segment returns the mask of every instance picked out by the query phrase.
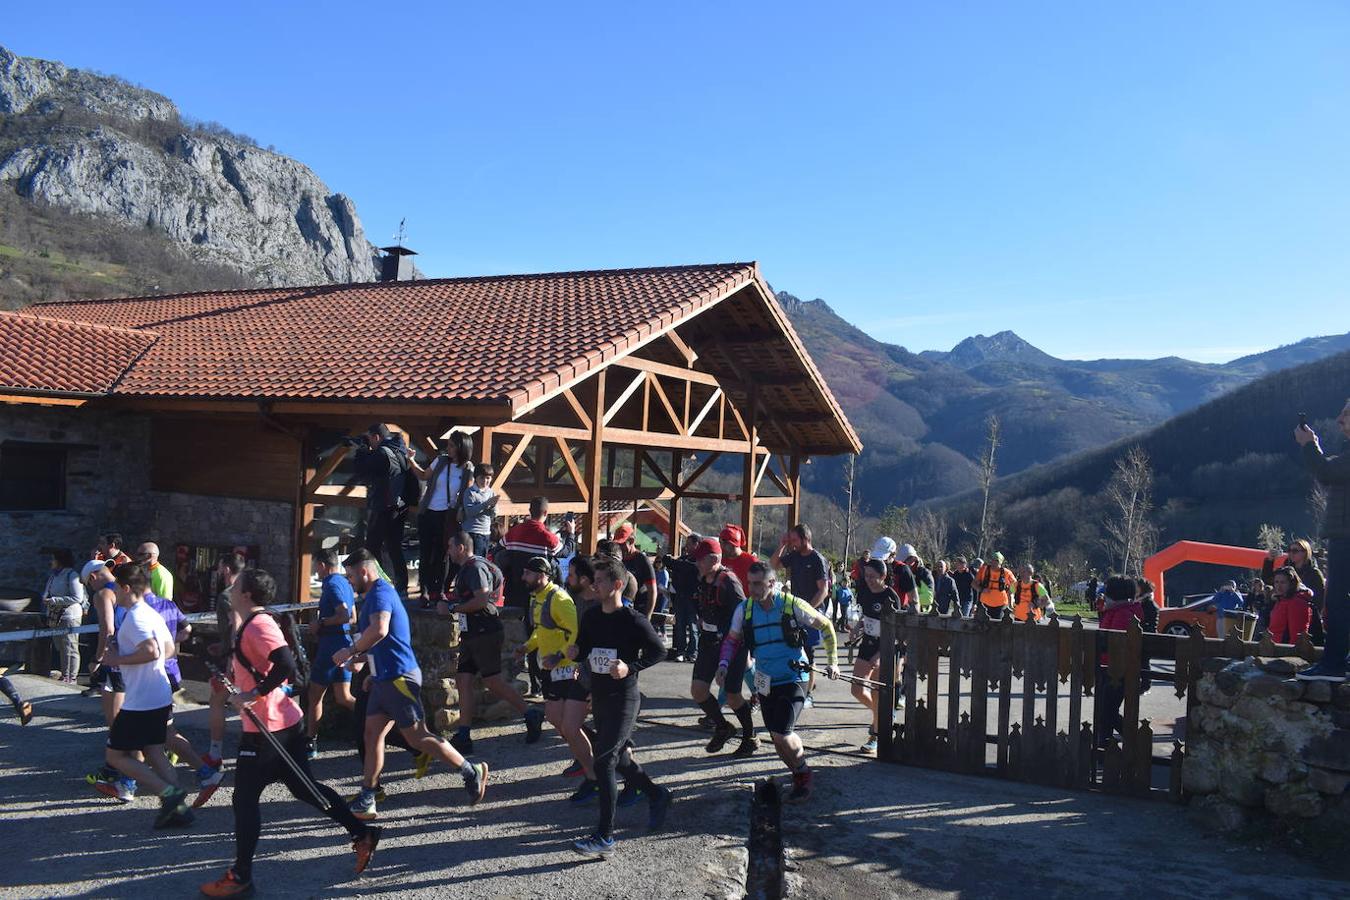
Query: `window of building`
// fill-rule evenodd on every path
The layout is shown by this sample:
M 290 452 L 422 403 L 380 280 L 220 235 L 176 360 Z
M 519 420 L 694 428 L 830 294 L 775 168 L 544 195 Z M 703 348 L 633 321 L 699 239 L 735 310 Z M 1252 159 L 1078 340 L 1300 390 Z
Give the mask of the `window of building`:
M 66 505 L 66 474 L 68 445 L 5 441 L 0 446 L 0 510 L 64 510 Z

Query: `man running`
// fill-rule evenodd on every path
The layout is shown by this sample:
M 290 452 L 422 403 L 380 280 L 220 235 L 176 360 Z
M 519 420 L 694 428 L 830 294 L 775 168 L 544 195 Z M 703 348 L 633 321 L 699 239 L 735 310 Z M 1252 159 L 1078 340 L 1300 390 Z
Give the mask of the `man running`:
M 1012 594 L 1016 581 L 1016 575 L 1004 565 L 1004 555 L 995 551 L 990 561 L 979 568 L 976 582 L 980 603 L 990 620 L 1001 620 L 1012 599 Z
M 406 609 L 392 585 L 378 576 L 375 558 L 369 550 L 361 549 L 348 556 L 344 564 L 353 588 L 363 595 L 357 637 L 351 646 L 338 650 L 331 659 L 334 665 L 342 665 L 365 656 L 372 667 L 365 721 L 365 759 L 362 789 L 350 806 L 354 815 L 362 819 L 377 818 L 376 795 L 384 762 L 386 735 L 395 725 L 413 750 L 446 762 L 462 774 L 471 806 L 481 802 L 487 787 L 488 769 L 487 763 L 470 764 L 452 745 L 427 730 L 420 698 L 421 672 L 411 646 L 410 625 Z M 455 539 L 466 537 L 462 532 Z
M 862 637 L 853 669 L 854 676 L 875 681 L 880 664 L 880 649 L 881 619 L 887 609 L 898 614 L 902 606 L 900 595 L 886 583 L 886 563 L 875 557 L 862 564 L 863 582 L 857 595 L 861 615 L 860 622 Z M 877 748 L 878 707 L 876 693 L 864 685 L 855 682 L 852 686 L 852 695 L 872 712 L 868 741 L 860 748 L 863 753 L 875 753 Z
M 649 802 L 649 831 L 661 828 L 671 801 L 671 790 L 656 785 L 633 758 L 631 737 L 640 706 L 638 672 L 661 661 L 665 653 L 664 644 L 646 617 L 621 602 L 626 571 L 618 559 L 606 558 L 595 562 L 594 584 L 601 601 L 587 610 L 580 623 L 577 641 L 566 650 L 568 660 L 583 660 L 591 678 L 592 702 L 597 735 L 594 745 L 594 764 L 599 786 L 599 822 L 593 835 L 574 842 L 573 848 L 582 855 L 604 857 L 614 850 L 613 826 L 616 808 L 617 772 L 646 796 Z
M 522 577 L 531 591 L 531 612 L 535 625 L 526 642 L 515 650 L 517 659 L 530 652 L 537 652 L 544 677 L 545 716 L 567 744 L 585 779 L 570 800 L 581 803 L 596 795 L 597 789 L 591 744 L 583 725 L 589 710 L 589 691 L 579 677 L 578 666 L 565 657 L 565 650 L 576 641 L 578 629 L 576 606 L 568 592 L 551 581 L 552 565 L 545 557 L 533 557 L 526 564 Z
M 770 559 L 770 566 L 787 570 L 789 588 L 792 594 L 808 602 L 813 609 L 823 610 L 829 589 L 829 566 L 823 555 L 813 547 L 812 529 L 804 523 L 797 523 L 786 533 L 779 547 Z M 804 647 L 808 662 L 813 662 L 815 648 L 821 642 L 821 632 L 808 625 Z M 814 670 L 810 670 L 804 707 L 813 707 Z
M 458 569 L 452 591 L 453 605 L 438 604 L 438 611 L 457 616 L 460 635 L 456 680 L 461 716 L 458 730 L 451 742 L 460 753 L 473 753 L 471 728 L 475 711 L 475 677 L 481 677 L 483 686 L 498 699 L 504 700 L 525 717 L 527 744 L 540 740 L 545 714 L 537 707 L 531 707 L 502 677 L 502 652 L 504 644 L 504 629 L 498 612 L 503 600 L 503 574 L 494 564 L 473 554 L 473 537 L 465 531 L 450 537 L 450 558 Z
M 358 875 L 366 868 L 379 842 L 381 830 L 358 820 L 330 787 L 315 781 L 309 769 L 302 711 L 281 687 L 298 676 L 295 656 L 275 618 L 264 609 L 275 601 L 276 587 L 274 579 L 262 569 L 246 569 L 231 587 L 231 603 L 241 623 L 232 659 L 233 680 L 240 693 L 231 697 L 231 704 L 240 712 L 243 730 L 236 765 L 233 798 L 236 851 L 235 863 L 219 880 L 202 885 L 201 893 L 208 897 L 245 897 L 254 895 L 252 865 L 262 828 L 260 796 L 268 785 L 282 781 L 295 798 L 320 810 L 351 834 Z M 272 735 L 290 760 L 283 758 L 254 722 L 254 716 Z M 244 713 L 245 708 L 252 709 L 253 718 Z
M 799 598 L 776 588 L 775 577 L 768 565 L 757 561 L 747 572 L 751 599 L 737 607 L 720 650 L 716 681 L 723 685 L 731 676 L 732 659 L 749 649 L 755 660 L 755 690 L 760 699 L 761 715 L 779 756 L 792 774 L 793 786 L 788 801 L 806 800 L 812 792 L 812 771 L 807 763 L 802 742 L 795 732 L 795 722 L 805 702 L 809 663 L 804 648 L 805 628 L 819 630 L 828 661 L 825 667 L 827 678 L 836 679 L 839 673 L 836 663 L 836 639 L 833 625 L 827 616 Z
M 108 764 L 124 776 L 150 788 L 160 797 L 160 810 L 155 820 L 155 828 L 188 826 L 194 819 L 185 792 L 175 784 L 175 774 L 165 754 L 165 745 L 172 720 L 172 691 L 164 662 L 178 652 L 165 621 L 144 601 L 149 591 L 149 580 L 145 568 L 136 564 L 124 564 L 116 568 L 117 603 L 125 612 L 112 642 L 100 660 L 101 665 L 119 668 L 126 689 L 124 698 L 108 735 L 106 757 Z M 134 757 L 137 753 L 143 754 L 145 762 Z
M 698 604 L 700 636 L 697 656 L 693 668 L 690 692 L 692 698 L 713 724 L 714 732 L 705 749 L 708 753 L 719 753 L 736 732 L 736 728 L 722 714 L 721 705 L 711 691 L 711 685 L 718 669 L 720 648 L 735 611 L 744 604 L 745 596 L 740 580 L 732 572 L 721 565 L 721 545 L 716 538 L 703 538 L 693 553 L 701 575 L 695 598 Z M 739 758 L 751 756 L 758 747 L 751 711 L 742 692 L 747 660 L 746 652 L 742 651 L 729 660 L 729 676 L 726 680 L 726 703 L 736 716 L 743 737 L 732 755 Z
M 313 565 L 322 583 L 318 614 L 319 634 L 314 665 L 310 673 L 308 693 L 310 706 L 307 713 L 308 759 L 315 759 L 318 755 L 318 733 L 324 710 L 324 700 L 331 688 L 336 704 L 350 711 L 355 709 L 355 699 L 351 690 L 352 673 L 349 668 L 333 664 L 332 660 L 337 651 L 352 646 L 351 632 L 356 623 L 355 596 L 352 588 L 342 572 L 336 550 L 329 548 L 316 552 Z

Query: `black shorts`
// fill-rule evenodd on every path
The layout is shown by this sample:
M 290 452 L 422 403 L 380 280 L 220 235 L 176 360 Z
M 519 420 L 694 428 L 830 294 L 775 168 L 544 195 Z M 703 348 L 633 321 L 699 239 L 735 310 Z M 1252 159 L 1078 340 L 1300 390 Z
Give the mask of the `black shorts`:
M 172 704 L 158 709 L 141 711 L 121 710 L 112 723 L 106 745 L 111 749 L 126 752 L 142 750 L 150 746 L 166 744 L 168 727 L 172 724 Z
M 586 702 L 589 698 L 589 691 L 579 678 L 573 678 L 553 681 L 550 670 L 541 672 L 542 692 L 546 701 L 566 701 L 571 700 Z
M 102 688 L 105 693 L 125 693 L 125 687 L 122 673 L 118 670 L 109 668 L 105 666 L 99 666 L 90 678 L 90 686 Z
M 760 707 L 764 726 L 770 733 L 785 736 L 792 734 L 798 717 L 803 707 L 806 695 L 806 685 L 802 681 L 772 686 L 769 695 L 760 697 Z
M 709 632 L 700 632 L 697 657 L 693 666 L 692 680 L 715 684 L 715 676 L 720 663 L 720 650 L 722 638 Z M 729 693 L 744 693 L 743 681 L 748 662 L 748 651 L 743 643 L 729 662 L 725 684 Z
M 857 659 L 864 660 L 868 662 L 875 663 L 880 659 L 880 637 L 864 636 L 860 642 L 858 648 Z
M 457 674 L 476 674 L 487 678 L 502 672 L 502 661 L 501 656 L 504 643 L 504 631 L 498 631 L 464 637 L 460 639 Z

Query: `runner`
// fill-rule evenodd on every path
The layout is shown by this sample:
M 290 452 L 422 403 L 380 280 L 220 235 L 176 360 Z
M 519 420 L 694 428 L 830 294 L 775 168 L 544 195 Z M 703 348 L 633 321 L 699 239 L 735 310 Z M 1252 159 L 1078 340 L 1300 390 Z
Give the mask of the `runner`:
M 699 615 L 700 636 L 697 657 L 694 663 L 690 689 L 691 697 L 714 725 L 714 732 L 705 749 L 708 753 L 719 753 L 737 730 L 723 715 L 720 704 L 710 689 L 718 668 L 720 648 L 735 611 L 743 605 L 745 597 L 740 580 L 728 569 L 721 565 L 721 545 L 717 539 L 704 538 L 693 553 L 701 575 L 696 595 Z M 726 681 L 726 703 L 733 711 L 741 728 L 742 739 L 732 755 L 739 758 L 751 756 L 758 747 L 750 708 L 742 691 L 748 655 L 743 651 L 730 659 L 729 677 Z
M 746 538 L 743 530 L 738 525 L 726 524 L 719 533 L 719 541 L 721 545 L 724 565 L 737 576 L 744 590 L 746 589 L 749 567 L 758 560 L 755 554 L 746 550 Z
M 634 607 L 650 620 L 656 610 L 658 590 L 656 573 L 651 558 L 636 545 L 636 528 L 630 523 L 623 523 L 615 532 L 613 538 L 626 569 L 633 577 L 637 587 L 636 595 L 632 600 Z
M 23 700 L 17 689 L 6 676 L 0 675 L 0 690 L 11 703 L 16 714 L 20 719 L 21 725 L 25 726 L 29 724 L 33 715 L 33 708 L 31 703 Z
M 208 897 L 245 897 L 254 894 L 252 865 L 262 827 L 260 796 L 268 785 L 281 781 L 295 798 L 320 810 L 352 835 L 358 874 L 366 868 L 379 842 L 380 829 L 358 821 L 331 788 L 314 780 L 309 769 L 302 711 L 281 687 L 298 676 L 296 657 L 276 619 L 264 609 L 275 601 L 276 581 L 264 570 L 251 569 L 244 571 L 231 587 L 231 604 L 241 623 L 232 659 L 233 680 L 240 693 L 231 696 L 231 703 L 241 714 L 243 732 L 236 763 L 233 795 L 236 853 L 234 864 L 219 880 L 202 885 L 201 893 Z M 253 717 L 272 734 L 291 762 L 286 761 L 258 727 Z M 244 713 L 245 708 L 252 710 L 252 717 Z
M 863 582 L 856 598 L 861 612 L 860 627 L 862 637 L 853 669 L 853 676 L 875 681 L 880 665 L 880 633 L 882 615 L 886 609 L 899 613 L 901 606 L 901 599 L 897 592 L 886 584 L 886 565 L 881 559 L 873 558 L 863 564 Z M 863 753 L 875 753 L 877 748 L 878 707 L 876 694 L 866 686 L 855 682 L 852 687 L 852 695 L 872 712 L 868 741 L 860 748 Z
M 115 630 L 125 616 L 125 609 L 117 602 L 116 577 L 104 561 L 92 560 L 84 565 L 81 573 L 99 628 L 90 686 L 100 697 L 106 725 L 110 729 L 122 705 L 125 688 L 120 671 L 101 662 L 106 652 L 114 643 Z M 99 770 L 86 776 L 86 780 L 96 791 L 125 803 L 134 799 L 137 787 L 135 781 L 122 775 L 108 763 L 106 759 Z
M 811 527 L 803 523 L 797 523 L 785 534 L 779 547 L 770 559 L 770 566 L 787 570 L 789 588 L 793 595 L 804 600 L 817 610 L 824 608 L 829 589 L 829 566 L 823 555 L 813 547 Z M 821 633 L 815 628 L 807 626 L 804 648 L 808 662 L 814 662 L 814 652 L 821 640 Z M 814 670 L 810 670 L 804 707 L 813 707 Z
M 355 710 L 355 699 L 351 691 L 352 672 L 347 667 L 334 665 L 332 660 L 337 651 L 352 646 L 351 633 L 356 621 L 354 592 L 341 570 L 336 550 L 329 548 L 318 551 L 314 558 L 314 567 L 322 585 L 318 615 L 319 637 L 308 689 L 309 707 L 307 714 L 308 759 L 318 758 L 318 733 L 324 710 L 323 701 L 330 688 L 338 705 L 351 711 Z
M 545 717 L 567 744 L 585 779 L 570 800 L 579 803 L 591 799 L 598 791 L 595 774 L 591 742 L 583 726 L 589 711 L 589 690 L 579 677 L 578 666 L 565 658 L 565 651 L 577 638 L 578 623 L 576 607 L 569 593 L 551 581 L 552 565 L 545 557 L 534 557 L 527 562 L 522 576 L 532 593 L 531 609 L 535 627 L 526 642 L 515 650 L 518 660 L 531 651 L 537 651 L 544 676 Z M 586 577 L 594 577 L 591 569 Z
M 475 710 L 475 676 L 481 677 L 483 685 L 490 693 L 509 704 L 524 716 L 526 728 L 526 743 L 534 743 L 540 739 L 545 715 L 537 706 L 529 706 L 516 690 L 505 682 L 501 673 L 504 630 L 498 611 L 503 602 L 504 576 L 494 564 L 473 554 L 473 537 L 465 531 L 451 536 L 449 549 L 451 560 L 458 569 L 453 588 L 453 605 L 438 604 L 438 611 L 451 613 L 457 616 L 460 638 L 456 678 L 461 717 L 458 729 L 450 743 L 461 753 L 473 753 L 472 726 Z
M 812 771 L 806 761 L 803 745 L 793 728 L 805 702 L 808 660 L 804 649 L 805 629 L 811 627 L 820 631 L 827 659 L 826 674 L 832 680 L 838 677 L 835 631 L 829 618 L 805 601 L 777 588 L 775 576 L 768 565 L 756 561 L 748 570 L 750 598 L 737 607 L 720 650 L 716 680 L 721 685 L 732 676 L 732 660 L 749 649 L 755 660 L 755 691 L 759 695 L 762 718 L 780 758 L 792 773 L 793 787 L 787 798 L 790 802 L 805 800 L 812 793 Z
M 424 713 L 419 699 L 421 672 L 411 646 L 410 628 L 407 611 L 391 584 L 378 577 L 374 556 L 363 548 L 350 555 L 343 564 L 355 590 L 363 595 L 357 637 L 351 646 L 338 650 L 331 661 L 339 666 L 366 656 L 372 668 L 365 722 L 366 750 L 362 790 L 351 805 L 352 813 L 363 820 L 377 817 L 376 794 L 384 761 L 384 738 L 394 725 L 413 749 L 448 763 L 462 774 L 471 806 L 480 802 L 485 794 L 488 777 L 487 763 L 470 764 L 452 745 L 427 730 Z M 455 541 L 467 537 L 463 532 L 452 539 L 452 548 Z
M 1049 601 L 1048 592 L 1044 585 L 1035 575 L 1034 567 L 1029 563 L 1024 563 L 1020 568 L 1014 591 L 1014 603 L 1012 615 L 1016 622 L 1039 622 L 1042 617 L 1045 606 Z
M 583 614 L 576 642 L 567 649 L 568 660 L 583 660 L 590 677 L 597 736 L 594 745 L 594 765 L 599 784 L 599 821 L 595 833 L 572 844 L 581 855 L 604 857 L 614 850 L 613 825 L 616 807 L 617 772 L 646 795 L 649 802 L 649 830 L 660 830 L 671 802 L 671 791 L 655 784 L 634 759 L 631 736 L 640 707 L 638 672 L 661 661 L 665 653 L 664 645 L 645 616 L 621 603 L 626 570 L 618 560 L 606 558 L 595 563 L 594 584 L 601 601 Z
M 188 826 L 194 819 L 185 792 L 175 784 L 175 774 L 166 756 L 165 745 L 172 720 L 172 693 L 164 662 L 178 652 L 165 622 L 145 601 L 150 582 L 144 567 L 133 563 L 116 567 L 118 605 L 125 611 L 112 644 L 104 650 L 100 664 L 119 668 L 127 691 L 108 735 L 106 762 L 124 776 L 148 787 L 160 798 L 160 810 L 155 820 L 155 828 Z M 145 761 L 134 758 L 135 753 L 143 753 Z
M 992 620 L 1001 620 L 1012 598 L 1012 593 L 1017 579 L 1012 571 L 1004 566 L 1004 555 L 995 551 L 989 563 L 979 566 L 976 582 L 980 602 L 988 618 Z

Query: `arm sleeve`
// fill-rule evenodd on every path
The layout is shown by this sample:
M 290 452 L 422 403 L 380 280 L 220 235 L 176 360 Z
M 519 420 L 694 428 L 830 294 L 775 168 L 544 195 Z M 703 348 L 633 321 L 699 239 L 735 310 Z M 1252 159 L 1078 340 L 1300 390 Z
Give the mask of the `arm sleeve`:
M 1326 589 L 1325 577 L 1320 570 L 1313 568 L 1309 578 L 1305 586 L 1312 592 L 1314 601 L 1319 604 L 1324 600 Z
M 1305 466 L 1309 469 L 1318 481 L 1324 484 L 1343 484 L 1350 483 L 1350 456 L 1344 455 L 1333 457 L 1326 456 L 1317 444 L 1310 443 L 1303 446 L 1303 457 Z
M 719 658 L 719 665 L 728 666 L 743 642 L 745 605 L 743 601 L 732 613 L 727 634 L 721 643 Z
M 493 492 L 489 491 L 482 496 L 481 502 L 470 502 L 466 493 L 464 507 L 466 518 L 470 519 L 478 517 L 484 511 L 495 495 Z
M 260 696 L 264 695 L 278 687 L 285 681 L 294 677 L 296 673 L 296 663 L 293 652 L 289 646 L 281 646 L 272 651 L 268 658 L 271 663 L 270 669 L 256 688 L 256 693 Z
M 837 665 L 837 639 L 833 624 L 828 617 L 811 607 L 809 603 L 794 598 L 793 605 L 793 611 L 794 617 L 799 625 L 815 628 L 821 633 L 822 644 L 826 652 L 828 665 Z
M 656 632 L 650 621 L 640 614 L 635 614 L 632 618 L 641 633 L 642 642 L 638 659 L 629 667 L 635 671 L 640 671 L 656 664 L 663 660 L 666 652 L 664 642 Z

